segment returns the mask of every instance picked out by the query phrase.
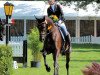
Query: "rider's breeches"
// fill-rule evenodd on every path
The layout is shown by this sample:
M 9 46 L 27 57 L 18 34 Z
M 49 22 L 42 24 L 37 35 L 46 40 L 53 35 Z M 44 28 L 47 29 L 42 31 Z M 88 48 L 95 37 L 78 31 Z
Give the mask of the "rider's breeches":
M 63 33 L 67 36 L 69 33 L 67 30 L 66 25 L 65 27 L 64 21 L 63 23 L 60 19 L 58 23 L 58 24 L 63 32 L 65 32 Z

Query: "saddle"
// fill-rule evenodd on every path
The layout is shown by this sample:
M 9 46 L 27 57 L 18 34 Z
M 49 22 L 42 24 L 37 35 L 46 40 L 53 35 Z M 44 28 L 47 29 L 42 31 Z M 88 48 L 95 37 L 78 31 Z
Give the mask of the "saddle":
M 58 28 L 60 32 L 63 39 L 64 42 L 65 40 L 65 38 L 66 34 L 63 29 L 59 27 L 58 22 L 59 20 L 57 16 L 56 15 L 53 15 L 49 16 L 53 21 Z

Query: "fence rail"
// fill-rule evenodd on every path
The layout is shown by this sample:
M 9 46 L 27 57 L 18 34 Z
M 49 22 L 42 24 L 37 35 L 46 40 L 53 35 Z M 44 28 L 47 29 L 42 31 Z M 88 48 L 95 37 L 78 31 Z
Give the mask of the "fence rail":
M 12 38 L 11 36 L 11 41 L 16 42 L 23 41 L 25 39 L 24 36 L 20 36 L 16 37 L 18 36 L 13 36 Z
M 25 36 L 20 36 L 16 37 L 11 37 L 11 42 L 10 40 L 8 45 L 12 47 L 13 59 L 14 60 L 20 63 L 23 63 L 23 66 L 26 67 L 27 65 L 27 40 L 23 37 Z M 3 41 L 0 41 L 0 44 L 5 44 L 6 46 L 6 42 L 5 37 L 4 37 Z
M 25 40 L 24 36 L 19 36 L 17 37 L 13 36 L 12 38 L 11 36 L 11 41 L 9 41 L 9 45 L 12 47 L 13 53 L 13 57 L 23 57 L 23 41 Z M 3 41 L 0 41 L 0 44 L 6 44 L 5 38 L 4 36 Z
M 13 47 L 12 48 L 13 57 L 23 57 L 23 41 L 21 42 L 9 42 L 9 46 Z M 5 41 L 0 41 L 0 45 L 4 45 L 5 43 Z
M 74 43 L 78 43 L 82 44 L 87 43 L 100 44 L 100 37 L 96 37 L 89 35 L 91 36 L 87 36 L 77 37 L 71 37 L 71 42 Z
M 71 42 L 74 43 L 78 43 L 82 44 L 87 43 L 100 44 L 100 37 L 95 37 L 91 35 L 90 36 L 86 36 L 78 37 L 71 37 Z M 20 42 L 24 40 L 25 40 L 24 36 L 19 36 L 17 37 L 13 36 L 12 38 L 11 36 L 11 41 L 9 42 Z M 5 44 L 5 40 L 4 41 L 0 41 L 0 44 Z M 5 39 L 5 37 L 3 38 Z

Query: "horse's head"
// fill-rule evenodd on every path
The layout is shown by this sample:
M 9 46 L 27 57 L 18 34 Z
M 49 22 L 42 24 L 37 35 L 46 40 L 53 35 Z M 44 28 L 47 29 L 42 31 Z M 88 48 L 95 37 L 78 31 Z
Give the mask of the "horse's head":
M 39 31 L 40 38 L 39 38 L 41 42 L 45 40 L 46 32 L 46 27 L 45 16 L 42 18 L 37 18 L 35 17 L 37 21 L 37 27 Z

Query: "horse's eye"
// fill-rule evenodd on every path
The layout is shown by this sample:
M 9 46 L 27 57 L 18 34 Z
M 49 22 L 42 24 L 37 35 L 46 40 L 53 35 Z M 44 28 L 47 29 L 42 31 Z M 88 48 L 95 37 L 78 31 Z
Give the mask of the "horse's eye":
M 41 28 L 40 24 L 39 26 L 38 24 L 38 28 Z
M 45 28 L 45 25 L 43 25 L 43 28 Z
M 41 29 L 44 27 L 40 25 L 40 26 L 37 27 Z

